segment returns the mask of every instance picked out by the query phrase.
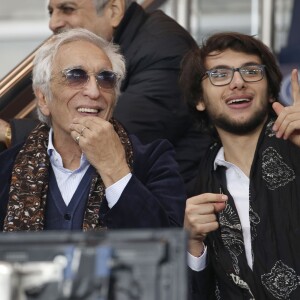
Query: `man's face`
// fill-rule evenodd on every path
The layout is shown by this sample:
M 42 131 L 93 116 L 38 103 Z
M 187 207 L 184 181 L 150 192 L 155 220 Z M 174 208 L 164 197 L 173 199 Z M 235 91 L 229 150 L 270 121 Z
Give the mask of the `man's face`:
M 268 96 L 268 87 L 266 74 L 262 80 L 255 82 L 245 82 L 239 72 L 234 72 L 233 78 L 230 84 L 223 86 L 214 86 L 207 77 L 201 82 L 203 89 L 203 97 L 202 101 L 198 103 L 197 108 L 200 111 L 206 110 L 210 118 L 218 131 L 222 130 L 236 134 L 243 134 L 251 132 L 262 125 L 267 118 L 270 100 Z M 236 68 L 252 64 L 261 64 L 261 60 L 258 56 L 234 51 L 228 49 L 216 55 L 208 56 L 205 64 L 207 70 L 221 67 Z
M 111 118 L 116 99 L 114 90 L 101 88 L 98 85 L 95 77 L 91 74 L 87 83 L 83 87 L 70 86 L 61 72 L 64 70 L 74 68 L 80 68 L 90 73 L 97 73 L 104 70 L 112 70 L 112 66 L 110 60 L 102 50 L 89 42 L 85 41 L 73 41 L 62 46 L 59 49 L 53 63 L 52 77 L 50 86 L 53 96 L 51 101 L 46 100 L 42 102 L 39 98 L 39 105 L 43 114 L 50 117 L 55 134 L 70 136 L 69 126 L 74 118 L 80 118 L 86 116 L 93 116 L 102 118 L 108 120 Z
M 104 9 L 102 15 L 98 15 L 95 8 L 93 0 L 49 0 L 48 9 L 50 17 L 49 24 L 49 28 L 56 34 L 63 30 L 74 28 L 83 28 L 87 29 L 104 38 L 109 41 L 112 39 L 113 32 L 113 28 L 111 24 L 109 16 L 108 11 Z

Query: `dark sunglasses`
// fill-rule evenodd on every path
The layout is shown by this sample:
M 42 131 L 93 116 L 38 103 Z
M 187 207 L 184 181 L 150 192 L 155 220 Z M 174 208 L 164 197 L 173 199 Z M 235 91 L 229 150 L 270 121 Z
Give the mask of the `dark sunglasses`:
M 112 71 L 108 70 L 103 70 L 97 73 L 92 72 L 88 72 L 83 69 L 79 68 L 69 68 L 71 69 L 66 69 L 62 71 L 62 73 L 68 86 L 75 88 L 81 88 L 85 86 L 88 82 L 92 74 L 95 78 L 99 87 L 105 89 L 113 89 L 116 85 L 120 77 L 121 76 Z

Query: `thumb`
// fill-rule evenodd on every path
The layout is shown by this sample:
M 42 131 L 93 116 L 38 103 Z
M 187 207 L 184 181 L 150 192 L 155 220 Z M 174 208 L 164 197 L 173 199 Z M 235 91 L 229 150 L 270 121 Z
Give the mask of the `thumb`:
M 217 202 L 212 205 L 214 205 L 214 209 L 215 213 L 218 213 L 225 209 L 226 205 L 226 201 L 224 202 L 219 202 L 219 203 Z
M 272 107 L 276 113 L 277 115 L 278 116 L 284 108 L 284 107 L 281 103 L 277 102 L 274 102 L 272 105 Z

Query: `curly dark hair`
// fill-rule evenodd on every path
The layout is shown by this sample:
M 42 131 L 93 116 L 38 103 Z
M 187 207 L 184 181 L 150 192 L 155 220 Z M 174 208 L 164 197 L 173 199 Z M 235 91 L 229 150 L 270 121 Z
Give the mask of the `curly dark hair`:
M 200 113 L 196 108 L 197 103 L 203 99 L 203 90 L 201 81 L 207 71 L 205 67 L 205 60 L 213 52 L 221 52 L 230 49 L 239 52 L 259 56 L 265 66 L 265 69 L 268 86 L 268 95 L 278 102 L 281 83 L 282 79 L 282 75 L 276 59 L 270 49 L 259 40 L 253 36 L 248 35 L 236 32 L 220 32 L 209 37 L 200 48 L 193 48 L 186 54 L 182 61 L 180 80 L 180 83 L 185 100 L 189 108 L 201 125 L 203 131 L 209 127 L 209 120 L 206 111 Z M 270 113 L 271 111 L 271 104 L 270 106 Z

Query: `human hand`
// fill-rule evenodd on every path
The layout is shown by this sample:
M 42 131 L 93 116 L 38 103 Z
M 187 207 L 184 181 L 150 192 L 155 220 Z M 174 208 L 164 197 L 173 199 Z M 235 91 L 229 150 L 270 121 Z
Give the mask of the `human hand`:
M 297 69 L 293 69 L 291 75 L 292 96 L 293 100 L 293 105 L 285 107 L 278 102 L 274 102 L 272 106 L 278 117 L 275 122 L 272 129 L 276 133 L 276 137 L 279 138 L 288 139 L 298 146 L 300 147 L 300 89 L 298 79 L 298 73 Z
M 10 124 L 2 119 L 0 119 L 0 142 L 6 143 L 6 131 L 8 126 L 10 126 Z
M 219 194 L 205 193 L 190 198 L 186 201 L 186 205 L 184 223 L 184 228 L 189 231 L 190 235 L 189 244 L 189 252 L 195 256 L 199 256 L 203 249 L 203 243 L 208 233 L 216 230 L 219 226 L 217 219 L 216 213 L 220 212 L 225 208 L 228 197 L 223 194 Z
M 74 140 L 78 139 L 78 144 L 82 151 L 86 156 L 88 160 L 96 169 L 100 175 L 106 187 L 111 185 L 129 173 L 131 173 L 126 161 L 125 151 L 119 137 L 115 131 L 111 123 L 101 118 L 88 116 L 83 118 L 74 119 L 70 127 L 71 133 Z

